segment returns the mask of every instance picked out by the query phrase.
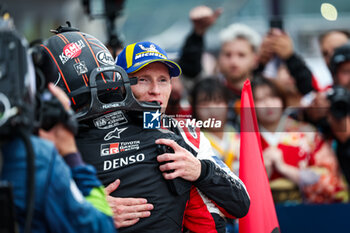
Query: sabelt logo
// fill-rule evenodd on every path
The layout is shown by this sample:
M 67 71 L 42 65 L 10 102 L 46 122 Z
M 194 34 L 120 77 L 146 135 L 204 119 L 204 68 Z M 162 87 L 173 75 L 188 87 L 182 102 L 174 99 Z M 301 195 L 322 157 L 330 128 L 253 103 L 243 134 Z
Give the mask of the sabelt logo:
M 102 144 L 101 147 L 101 156 L 106 156 L 119 153 L 119 143 L 113 143 L 111 144 Z

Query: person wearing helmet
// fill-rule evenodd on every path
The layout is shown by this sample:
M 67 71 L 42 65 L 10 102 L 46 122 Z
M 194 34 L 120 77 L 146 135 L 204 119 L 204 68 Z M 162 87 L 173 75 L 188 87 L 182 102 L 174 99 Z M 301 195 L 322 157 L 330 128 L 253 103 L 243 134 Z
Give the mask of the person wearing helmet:
M 236 177 L 218 166 L 210 155 L 210 149 L 204 138 L 199 141 L 201 133 L 175 127 L 171 130 L 157 128 L 145 130 L 143 126 L 143 116 L 148 113 L 150 124 L 165 110 L 170 92 L 170 76 L 178 76 L 182 70 L 177 64 L 167 59 L 166 53 L 153 43 L 141 43 L 133 48 L 130 57 L 128 48 L 121 53 L 128 55 L 122 68 L 101 62 L 101 58 L 111 56 L 103 45 L 99 41 L 87 34 L 76 31 L 59 30 L 56 35 L 48 39 L 42 46 L 41 56 L 43 73 L 53 78 L 53 82 L 63 87 L 70 97 L 80 125 L 79 132 L 76 138 L 78 147 L 82 154 L 84 161 L 95 166 L 99 177 L 104 185 L 109 185 L 106 190 L 110 195 L 108 199 L 114 211 L 115 224 L 120 232 L 181 232 L 186 204 L 193 192 L 193 210 L 198 203 L 210 221 L 205 223 L 199 223 L 201 212 L 188 212 L 186 227 L 195 232 L 201 224 L 212 229 L 217 228 L 224 232 L 224 225 L 215 225 L 215 220 L 220 218 L 219 209 L 206 198 L 205 194 L 232 215 L 242 217 L 247 213 L 249 206 L 249 198 L 242 182 Z M 143 72 L 155 67 L 163 69 L 163 75 L 158 76 L 154 91 L 163 93 L 155 98 L 143 98 L 142 89 L 152 82 L 148 76 L 136 79 L 128 76 L 124 70 L 131 60 L 136 65 L 134 55 L 142 57 L 132 72 Z M 163 152 L 175 150 L 175 156 L 184 157 L 182 168 L 169 173 L 169 165 L 164 163 L 167 155 Z M 80 66 L 83 60 L 85 64 L 83 72 L 77 72 L 74 66 Z M 215 191 L 210 184 L 217 181 L 221 184 L 217 187 L 223 187 Z M 190 189 L 193 183 L 205 193 L 200 195 L 198 190 Z M 157 149 L 157 144 L 166 145 L 161 150 Z M 228 198 L 220 198 L 225 193 Z M 212 214 L 208 209 L 217 211 Z M 50 66 L 53 70 L 44 70 Z M 147 58 L 153 60 L 147 63 Z M 205 233 L 207 228 L 202 228 Z M 118 58 L 119 63 L 123 60 Z M 76 81 L 80 84 L 75 86 Z M 207 149 L 208 153 L 203 152 Z
M 0 61 L 1 73 L 0 84 L 0 168 L 1 212 L 2 220 L 0 232 L 115 232 L 112 217 L 112 212 L 107 202 L 101 183 L 97 178 L 95 169 L 91 166 L 83 163 L 76 146 L 73 133 L 60 123 L 55 125 L 50 131 L 39 130 L 39 135 L 53 141 L 55 145 L 32 134 L 35 102 L 35 80 L 32 61 L 28 54 L 26 41 L 11 28 L 0 28 L 0 42 L 2 49 Z M 66 94 L 57 87 L 49 85 L 50 92 L 59 99 L 66 111 L 70 110 Z M 9 199 L 3 199 L 5 193 Z M 14 223 L 13 219 L 17 220 L 18 224 Z

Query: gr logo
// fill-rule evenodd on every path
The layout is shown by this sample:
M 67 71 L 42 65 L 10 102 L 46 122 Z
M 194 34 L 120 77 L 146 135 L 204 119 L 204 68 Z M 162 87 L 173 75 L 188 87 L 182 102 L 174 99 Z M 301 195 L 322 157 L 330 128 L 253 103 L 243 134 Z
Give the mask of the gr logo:
M 99 155 L 103 156 L 106 156 L 115 154 L 119 153 L 119 143 L 114 143 L 110 144 L 102 144 L 101 147 L 101 154 Z

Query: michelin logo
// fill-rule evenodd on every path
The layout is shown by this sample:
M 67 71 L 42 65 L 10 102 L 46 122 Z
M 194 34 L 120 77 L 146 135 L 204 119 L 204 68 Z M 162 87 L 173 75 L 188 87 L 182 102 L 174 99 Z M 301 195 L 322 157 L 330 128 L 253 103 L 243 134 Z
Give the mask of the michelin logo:
M 158 109 L 156 112 L 144 112 L 143 115 L 143 128 L 146 129 L 159 129 L 161 125 L 161 114 Z
M 146 47 L 140 44 L 139 46 L 144 52 L 137 53 L 135 56 L 135 60 L 136 60 L 143 57 L 152 56 L 160 57 L 161 58 L 166 59 L 168 58 L 157 50 L 155 45 L 153 44 L 151 44 L 149 48 Z
M 136 60 L 143 57 L 151 56 L 155 56 L 165 59 L 167 59 L 166 56 L 165 56 L 162 54 L 158 52 L 141 52 L 143 53 L 139 53 L 135 55 L 135 60 Z

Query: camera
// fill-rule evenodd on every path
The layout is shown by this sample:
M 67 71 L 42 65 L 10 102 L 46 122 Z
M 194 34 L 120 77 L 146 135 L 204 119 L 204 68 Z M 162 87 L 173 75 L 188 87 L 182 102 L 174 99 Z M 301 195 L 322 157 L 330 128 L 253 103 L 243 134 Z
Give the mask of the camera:
M 35 87 L 34 73 L 32 67 L 32 62 L 27 52 L 28 45 L 26 40 L 13 28 L 8 27 L 0 28 L 0 107 L 0 140 L 7 140 L 11 137 L 16 135 L 20 129 L 22 129 L 30 131 L 33 120 L 33 111 Z
M 277 28 L 283 31 L 283 21 L 281 17 L 280 17 L 274 16 L 276 17 L 272 17 L 269 22 L 270 26 L 270 28 Z
M 78 129 L 78 123 L 74 114 L 73 110 L 68 111 L 64 109 L 64 108 L 57 98 L 51 94 L 51 93 L 48 89 L 44 89 L 43 93 L 39 93 L 38 99 L 39 98 L 37 106 L 38 106 L 37 111 L 36 117 L 37 123 L 37 128 L 41 128 L 48 131 L 56 125 L 56 124 L 61 123 L 76 136 Z
M 337 119 L 341 119 L 347 116 L 350 112 L 350 91 L 343 87 L 339 86 L 334 86 L 327 94 L 327 98 L 331 103 L 330 109 L 330 113 Z

